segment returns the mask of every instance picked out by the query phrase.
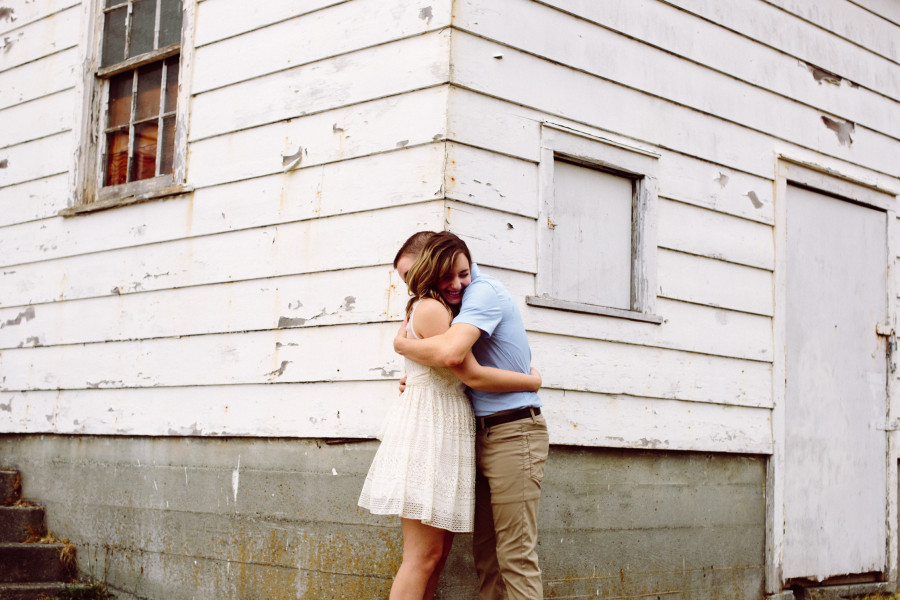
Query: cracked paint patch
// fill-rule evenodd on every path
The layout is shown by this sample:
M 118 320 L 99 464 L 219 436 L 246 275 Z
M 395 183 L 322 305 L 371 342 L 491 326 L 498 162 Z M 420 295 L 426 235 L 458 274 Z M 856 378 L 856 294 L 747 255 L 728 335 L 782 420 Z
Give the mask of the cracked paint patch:
M 7 412 L 12 412 L 12 406 L 13 400 L 11 397 L 9 401 L 7 404 L 0 404 L 0 411 Z
M 38 336 L 29 336 L 25 341 L 18 344 L 17 348 L 32 347 L 39 347 L 42 345 Z
M 14 15 L 14 9 L 7 7 L 0 7 L 0 20 L 6 20 L 13 23 L 16 19 Z
M 0 168 L 8 168 L 8 159 L 0 159 Z
M 433 18 L 433 11 L 431 6 L 421 8 L 418 15 L 420 19 L 425 21 L 427 25 L 430 25 L 431 21 Z
M 841 145 L 850 146 L 854 142 L 851 136 L 855 131 L 855 123 L 848 121 L 839 121 L 822 115 L 822 120 L 827 128 L 835 132 Z
M 21 312 L 14 318 L 6 321 L 0 324 L 0 328 L 8 326 L 14 326 L 22 324 L 24 322 L 35 319 L 35 311 L 33 307 L 30 307 L 25 310 Z

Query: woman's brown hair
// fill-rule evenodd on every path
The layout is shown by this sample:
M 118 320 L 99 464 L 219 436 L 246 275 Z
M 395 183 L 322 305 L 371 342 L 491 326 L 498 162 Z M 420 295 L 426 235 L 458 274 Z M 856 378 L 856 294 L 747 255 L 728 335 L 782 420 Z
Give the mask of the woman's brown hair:
M 471 255 L 465 242 L 455 235 L 449 232 L 440 232 L 432 235 L 426 244 L 421 253 L 409 270 L 406 277 L 409 292 L 411 296 L 406 309 L 408 317 L 416 301 L 423 298 L 432 298 L 441 302 L 452 315 L 454 310 L 443 298 L 438 289 L 438 283 L 444 278 L 451 274 L 454 262 L 459 254 L 463 254 L 471 264 Z

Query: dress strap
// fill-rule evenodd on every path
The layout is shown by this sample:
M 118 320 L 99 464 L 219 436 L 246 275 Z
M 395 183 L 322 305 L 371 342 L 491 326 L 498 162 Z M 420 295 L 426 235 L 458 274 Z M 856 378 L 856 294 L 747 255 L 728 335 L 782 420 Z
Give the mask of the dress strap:
M 416 333 L 413 326 L 413 319 L 415 311 L 421 300 L 418 300 L 413 304 L 408 321 L 408 332 L 412 334 L 412 338 L 416 339 L 420 339 Z

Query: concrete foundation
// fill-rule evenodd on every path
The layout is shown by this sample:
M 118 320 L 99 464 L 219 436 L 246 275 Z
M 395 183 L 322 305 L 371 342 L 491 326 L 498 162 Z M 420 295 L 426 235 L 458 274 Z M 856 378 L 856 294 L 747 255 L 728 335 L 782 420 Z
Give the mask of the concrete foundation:
M 107 583 L 122 597 L 161 600 L 217 599 L 385 599 L 401 556 L 402 541 L 397 519 L 372 516 L 355 505 L 377 441 L 327 443 L 323 440 L 93 437 L 87 436 L 4 436 L 0 438 L 0 463 L 22 471 L 25 496 L 46 506 L 49 530 L 76 543 L 81 571 Z M 540 517 L 540 548 L 546 598 L 762 599 L 764 595 L 765 457 L 552 446 L 547 468 Z M 459 535 L 437 595 L 442 600 L 469 600 L 477 596 L 468 535 Z

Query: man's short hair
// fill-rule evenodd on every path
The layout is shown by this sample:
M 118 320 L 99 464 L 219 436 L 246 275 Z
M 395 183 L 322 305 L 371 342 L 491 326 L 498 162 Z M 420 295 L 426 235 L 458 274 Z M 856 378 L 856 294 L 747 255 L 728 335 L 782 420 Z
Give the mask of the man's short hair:
M 398 251 L 394 259 L 393 265 L 396 269 L 399 259 L 406 254 L 416 259 L 421 254 L 426 244 L 435 233 L 431 231 L 419 231 L 408 238 Z

